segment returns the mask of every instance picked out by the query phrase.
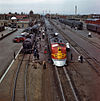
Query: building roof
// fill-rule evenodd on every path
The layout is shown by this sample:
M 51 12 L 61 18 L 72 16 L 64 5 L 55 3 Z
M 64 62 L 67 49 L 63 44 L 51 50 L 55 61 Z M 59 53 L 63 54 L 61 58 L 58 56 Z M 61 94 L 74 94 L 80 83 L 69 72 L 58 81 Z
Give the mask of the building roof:
M 19 18 L 29 17 L 26 15 L 20 15 L 16 16 L 19 20 Z
M 28 19 L 20 19 L 22 20 L 18 20 L 21 21 L 31 21 Z
M 100 19 L 85 19 L 88 21 L 96 21 L 100 20 Z

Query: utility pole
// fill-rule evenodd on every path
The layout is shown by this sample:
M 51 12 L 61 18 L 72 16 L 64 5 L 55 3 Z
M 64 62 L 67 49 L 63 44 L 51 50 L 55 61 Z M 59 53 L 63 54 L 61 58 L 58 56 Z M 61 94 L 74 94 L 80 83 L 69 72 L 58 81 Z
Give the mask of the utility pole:
M 43 17 L 44 15 L 44 9 L 43 11 Z
M 77 5 L 75 5 L 75 15 L 77 15 Z
M 51 19 L 50 9 L 49 11 L 50 19 Z

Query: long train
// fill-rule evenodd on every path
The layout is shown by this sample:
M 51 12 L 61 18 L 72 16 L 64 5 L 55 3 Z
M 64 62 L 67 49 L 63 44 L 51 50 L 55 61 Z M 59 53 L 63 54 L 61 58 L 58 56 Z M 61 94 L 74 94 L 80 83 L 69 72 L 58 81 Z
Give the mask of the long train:
M 88 30 L 94 31 L 95 32 L 100 33 L 100 25 L 94 24 L 87 24 L 87 26 L 86 26 Z
M 33 49 L 32 48 L 36 38 L 36 34 L 37 36 L 39 32 L 39 26 L 37 24 L 33 26 L 25 29 L 24 32 L 28 32 L 29 34 L 28 36 L 27 34 L 25 41 L 23 43 L 23 47 L 22 52 L 26 54 L 28 53 L 32 53 Z
M 72 19 L 59 19 L 60 22 L 65 24 L 66 25 L 70 26 L 72 28 L 76 28 L 80 30 L 84 29 L 83 28 L 83 23 L 80 21 L 79 21 Z

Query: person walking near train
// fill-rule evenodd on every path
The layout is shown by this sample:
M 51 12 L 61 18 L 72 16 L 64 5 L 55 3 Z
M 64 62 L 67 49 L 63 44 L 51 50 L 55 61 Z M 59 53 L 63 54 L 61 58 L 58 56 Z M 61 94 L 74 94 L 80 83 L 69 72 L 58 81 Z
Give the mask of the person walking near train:
M 73 54 L 71 52 L 71 60 L 73 60 Z
M 82 63 L 83 63 L 83 56 L 81 55 L 82 56 L 78 56 L 78 61 Z
M 39 53 L 37 53 L 37 58 L 39 61 Z
M 83 63 L 83 56 L 81 54 L 80 58 L 80 62 Z
M 90 31 L 88 34 L 88 38 L 89 36 L 91 39 L 92 36 Z
M 42 37 L 44 40 L 45 36 L 45 33 L 43 32 Z
M 46 63 L 47 62 L 43 61 L 43 69 L 46 69 Z
M 37 54 L 37 52 L 35 48 L 34 50 L 34 58 L 36 58 Z

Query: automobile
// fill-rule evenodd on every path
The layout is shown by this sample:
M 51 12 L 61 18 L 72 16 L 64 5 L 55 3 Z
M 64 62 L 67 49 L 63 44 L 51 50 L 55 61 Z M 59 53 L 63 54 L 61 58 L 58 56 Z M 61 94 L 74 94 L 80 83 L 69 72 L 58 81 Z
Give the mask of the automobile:
M 11 28 L 16 28 L 16 25 L 11 25 Z
M 21 36 L 16 36 L 13 40 L 13 42 L 15 42 L 19 43 L 24 41 L 25 39 L 25 37 Z
M 25 37 L 30 34 L 26 32 L 23 32 L 22 34 L 21 32 L 21 36 Z

